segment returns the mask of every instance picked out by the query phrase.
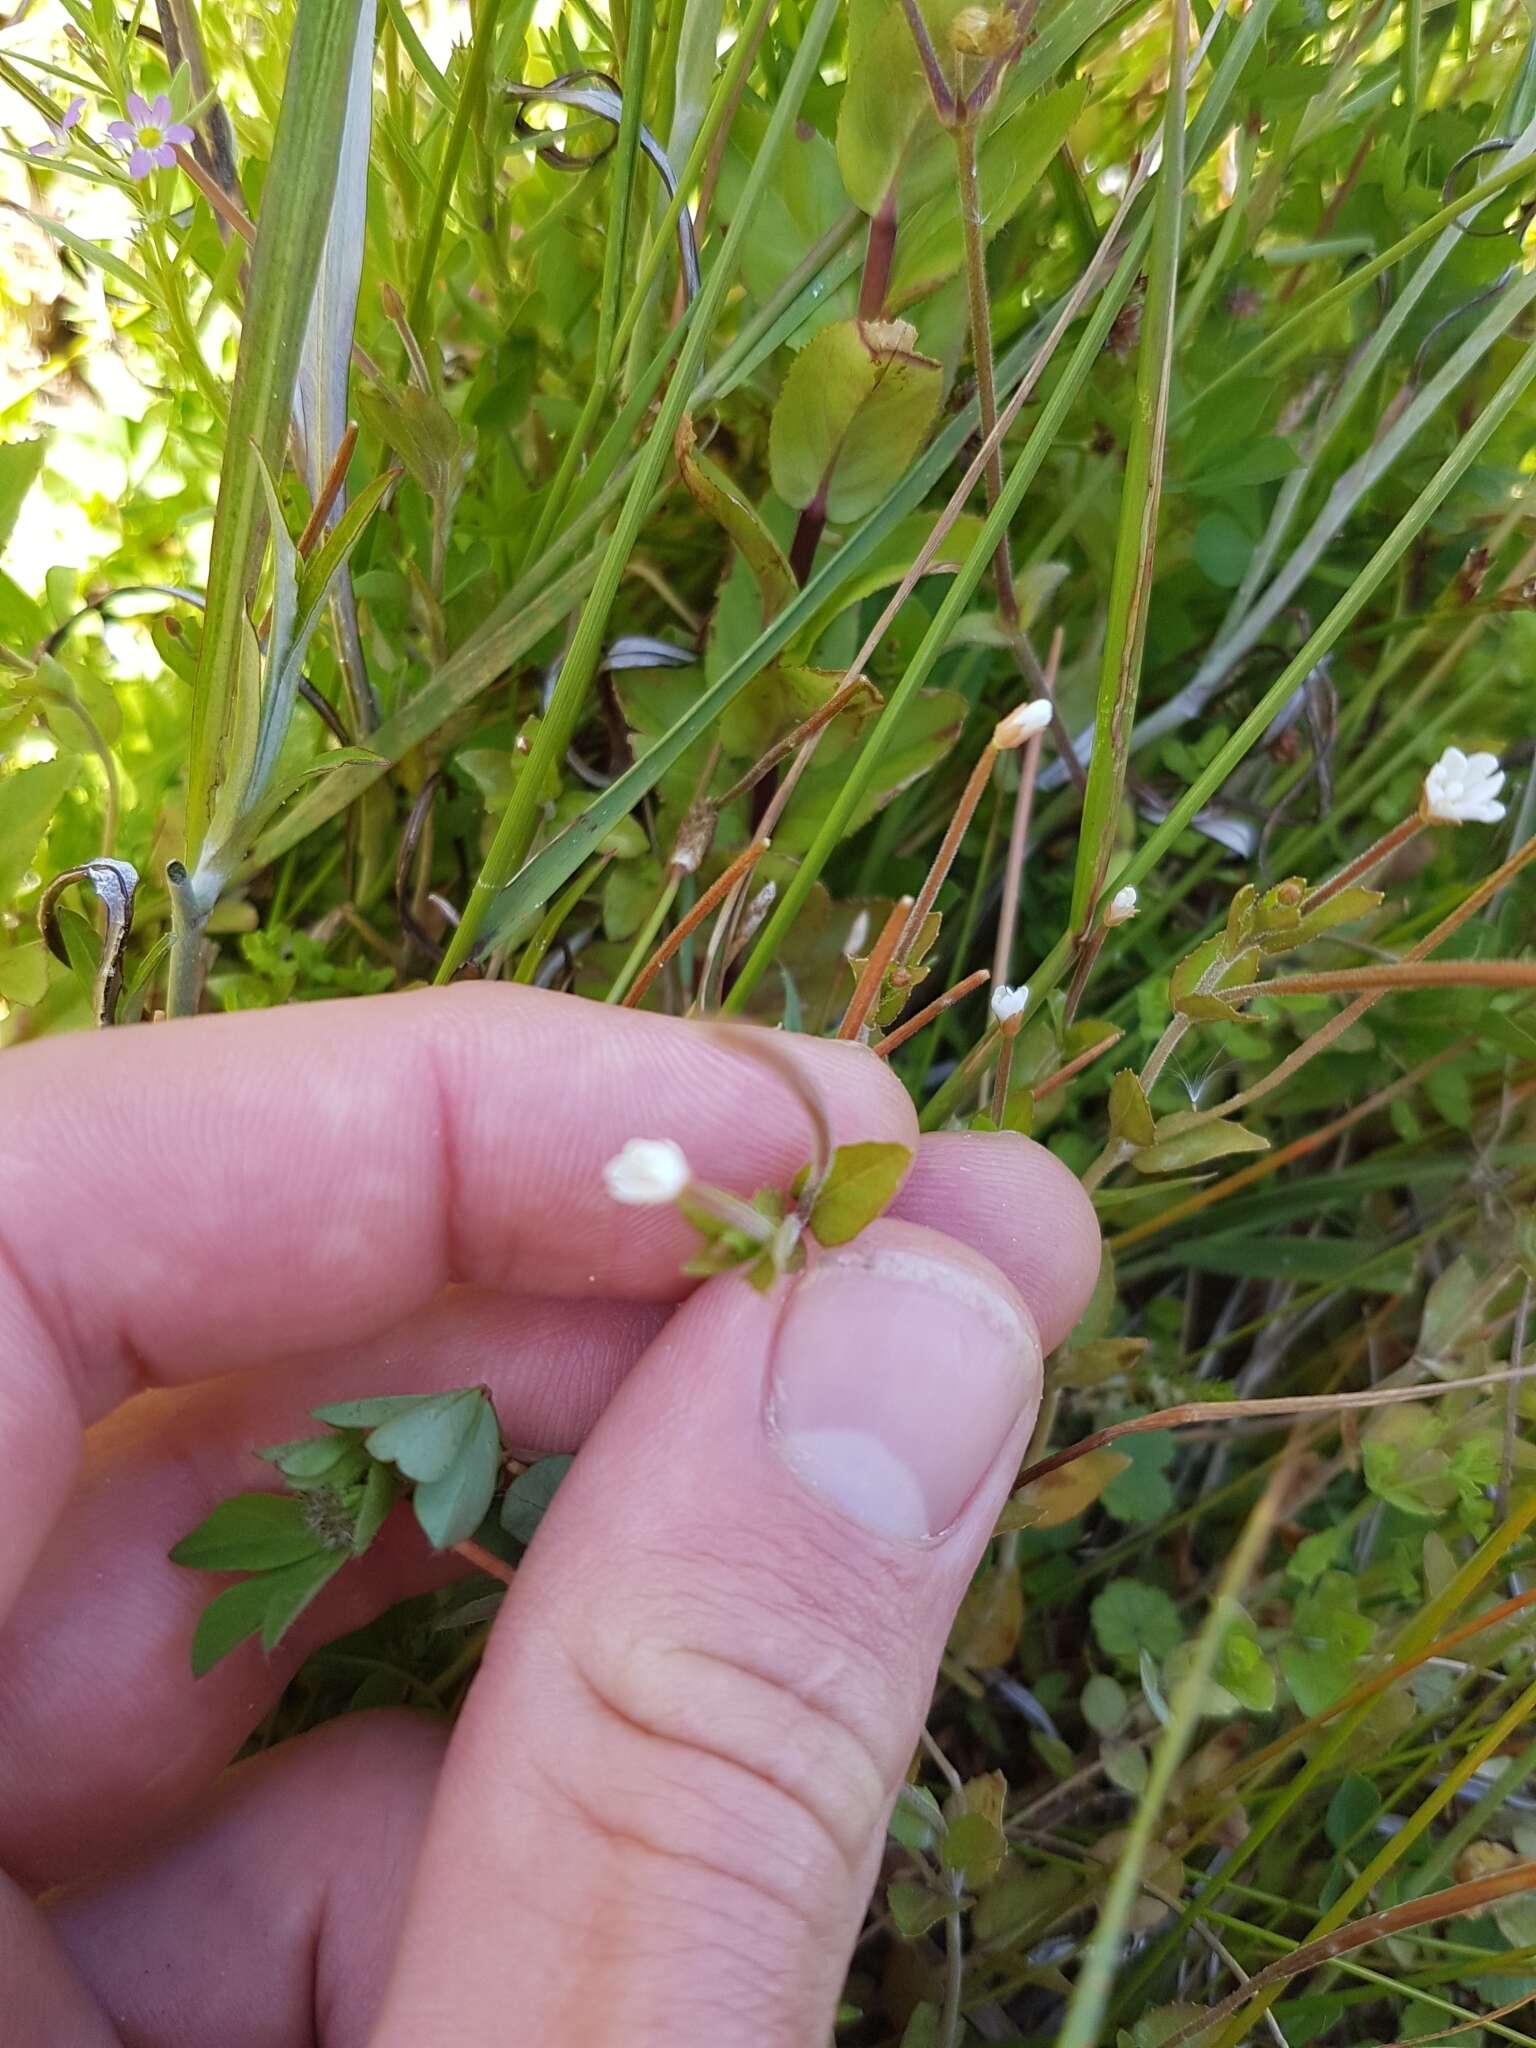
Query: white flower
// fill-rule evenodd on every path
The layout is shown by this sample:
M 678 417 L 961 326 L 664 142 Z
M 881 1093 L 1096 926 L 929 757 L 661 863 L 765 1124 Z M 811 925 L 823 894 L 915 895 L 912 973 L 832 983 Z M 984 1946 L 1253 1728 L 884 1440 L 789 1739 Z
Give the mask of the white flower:
M 1008 750 L 1017 747 L 1049 727 L 1052 716 L 1052 704 L 1048 698 L 1039 698 L 1017 707 L 1000 721 L 994 729 L 992 743 L 998 750 Z
M 1106 926 L 1113 927 L 1126 923 L 1139 914 L 1138 892 L 1134 886 L 1126 885 L 1116 891 L 1105 910 L 1104 921 Z
M 691 1169 L 681 1148 L 669 1139 L 632 1139 L 602 1170 L 607 1191 L 614 1201 L 632 1206 L 657 1206 L 672 1202 L 691 1184 Z
M 1493 824 L 1505 817 L 1505 806 L 1496 799 L 1506 778 L 1494 753 L 1480 752 L 1468 756 L 1455 746 L 1448 746 L 1424 779 L 1421 812 L 1428 822 L 1460 825 L 1469 821 Z
M 1006 1025 L 1024 1011 L 1029 999 L 1029 987 L 1022 984 L 1014 988 L 1002 983 L 993 992 L 991 998 L 991 1008 L 993 1016 L 1000 1025 Z

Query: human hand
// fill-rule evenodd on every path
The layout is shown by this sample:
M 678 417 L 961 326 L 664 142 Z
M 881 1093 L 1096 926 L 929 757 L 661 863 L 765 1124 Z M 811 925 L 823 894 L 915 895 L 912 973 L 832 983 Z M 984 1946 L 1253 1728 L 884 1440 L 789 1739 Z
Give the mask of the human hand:
M 789 1182 L 809 1149 L 799 1112 L 754 1062 L 688 1025 L 509 987 L 472 987 L 44 1042 L 0 1060 L 0 1868 L 0 2004 L 14 2048 L 398 2048 L 625 2042 L 799 2048 L 825 2038 L 952 1617 L 1022 1456 L 1039 1398 L 1040 1357 L 1075 1321 L 1097 1272 L 1098 1234 L 1078 1183 L 1040 1148 L 1007 1136 L 925 1138 L 891 1216 L 764 1297 L 732 1273 L 683 1295 L 693 1233 L 676 1211 L 620 1209 L 604 1194 L 601 1167 L 633 1135 L 678 1139 L 701 1178 L 743 1194 Z M 219 1776 L 312 1648 L 457 1573 L 400 1513 L 268 1660 L 250 1643 L 194 1682 L 187 1647 L 208 1586 L 165 1554 L 221 1498 L 260 1483 L 251 1447 L 300 1434 L 319 1401 L 486 1383 L 509 1437 L 545 1451 L 584 1446 L 516 1579 L 451 1740 L 425 1715 L 353 1714 Z M 827 1098 L 836 1138 L 919 1142 L 907 1096 L 875 1058 L 845 1045 L 780 1039 Z

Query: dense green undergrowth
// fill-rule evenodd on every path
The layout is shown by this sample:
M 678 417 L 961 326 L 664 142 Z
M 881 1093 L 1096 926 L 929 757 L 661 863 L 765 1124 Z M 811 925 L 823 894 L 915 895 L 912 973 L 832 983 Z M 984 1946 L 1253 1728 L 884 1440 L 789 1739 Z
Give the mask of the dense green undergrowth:
M 1070 0 L 992 9 L 935 0 L 638 0 L 421 10 L 400 0 L 153 11 L 60 0 L 0 29 L 7 388 L 0 417 L 0 1026 L 8 1044 L 42 1033 L 381 991 L 468 973 L 880 1041 L 928 1122 L 1032 1130 L 1093 1189 L 1110 1250 L 1090 1314 L 1054 1358 L 1036 1457 L 1170 1408 L 1023 1487 L 963 1610 L 847 1992 L 848 2043 L 1325 2042 L 1532 2040 L 1536 1905 L 1505 1873 L 1531 1853 L 1530 1397 L 1519 1383 L 1535 1271 L 1531 902 L 1536 554 L 1530 518 L 1536 284 L 1525 242 L 1536 147 L 1536 41 L 1521 5 Z M 483 1584 L 391 1615 L 341 1655 L 315 1657 L 284 1702 L 277 1731 L 371 1702 L 461 1695 L 493 1597 Z M 296 1462 L 352 1489 L 348 1540 L 418 1474 L 371 1451 L 382 1411 Z M 557 1473 L 515 1479 L 500 1525 L 515 1556 Z M 1427 774 L 1448 746 L 1499 756 L 1460 800 Z M 1021 746 L 991 747 L 998 719 L 1046 695 L 1057 716 Z M 1305 1943 L 1395 1908 L 1373 1945 L 1319 1959 Z M 495 1479 L 495 1421 L 464 1408 L 462 1441 Z M 1434 1396 L 1354 1411 L 1333 1396 L 1424 1384 Z

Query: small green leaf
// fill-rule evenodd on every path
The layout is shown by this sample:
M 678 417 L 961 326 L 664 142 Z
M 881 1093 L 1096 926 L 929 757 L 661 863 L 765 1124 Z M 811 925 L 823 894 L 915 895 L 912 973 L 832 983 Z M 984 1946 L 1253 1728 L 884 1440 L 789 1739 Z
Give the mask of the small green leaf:
M 276 1648 L 292 1625 L 348 1560 L 348 1552 L 339 1550 L 323 1550 L 280 1571 L 261 1575 L 269 1587 L 261 1634 L 262 1648 L 269 1653 Z
M 290 1565 L 316 1551 L 317 1541 L 305 1515 L 303 1502 L 289 1493 L 247 1493 L 219 1503 L 202 1523 L 177 1543 L 169 1553 L 171 1562 L 194 1569 L 259 1571 Z
M 1103 1490 L 1102 1501 L 1107 1511 L 1122 1522 L 1147 1524 L 1157 1521 L 1174 1506 L 1174 1489 L 1165 1474 L 1176 1453 L 1176 1436 L 1171 1430 L 1129 1435 L 1119 1440 L 1117 1447 L 1125 1459 L 1125 1469 L 1118 1473 Z
M 941 1837 L 944 1830 L 943 1815 L 934 1796 L 922 1787 L 906 1784 L 902 1787 L 888 1825 L 888 1830 L 893 1839 L 908 1849 L 924 1852 L 931 1850 Z
M 1371 1781 L 1356 1773 L 1350 1773 L 1338 1786 L 1330 1802 L 1325 1823 L 1328 1840 L 1336 1850 L 1345 1851 L 1375 1819 L 1382 1809 L 1381 1796 Z
M 897 1929 L 905 1939 L 912 1940 L 927 1932 L 946 1916 L 952 1902 L 943 1894 L 919 1882 L 899 1881 L 888 1886 L 887 1901 Z
M 346 1560 L 346 1552 L 318 1549 L 278 1569 L 260 1572 L 223 1591 L 204 1609 L 194 1633 L 191 1654 L 193 1676 L 201 1677 L 239 1643 L 259 1633 L 267 1651 L 276 1646 L 285 1631 Z
M 1183 1637 L 1183 1627 L 1174 1601 L 1161 1589 L 1128 1577 L 1112 1580 L 1092 1603 L 1090 1614 L 1094 1634 L 1104 1652 L 1134 1670 L 1144 1649 L 1158 1659 L 1168 1654 Z
M 1109 1091 L 1109 1117 L 1111 1129 L 1117 1137 L 1138 1147 L 1147 1147 L 1154 1144 L 1156 1137 L 1155 1119 L 1137 1075 L 1131 1069 L 1123 1069 L 1115 1075 Z
M 958 1816 L 949 1826 L 942 1845 L 941 1859 L 945 1867 L 960 1874 L 966 1883 L 973 1886 L 986 1882 L 996 1871 L 1007 1852 L 1007 1839 L 993 1820 L 981 1812 L 967 1812 Z
M 490 1509 L 500 1468 L 501 1444 L 494 1410 L 483 1394 L 474 1392 L 470 1423 L 446 1468 L 415 1488 L 412 1505 L 421 1528 L 435 1548 L 447 1549 L 471 1536 Z
M 833 1154 L 830 1169 L 814 1201 L 808 1226 L 820 1244 L 831 1247 L 847 1243 L 886 1210 L 908 1173 L 913 1155 L 909 1147 L 894 1143 L 868 1142 L 839 1146 Z
M 1196 1113 L 1182 1112 L 1159 1122 L 1157 1141 L 1132 1155 L 1131 1163 L 1138 1172 L 1151 1175 L 1186 1171 L 1224 1155 L 1261 1153 L 1270 1149 L 1270 1139 L 1222 1118 L 1197 1123 L 1186 1121 Z
M 359 1557 L 368 1549 L 398 1498 L 399 1488 L 389 1468 L 376 1461 L 370 1461 L 362 1488 L 352 1540 L 352 1554 Z
M 256 1456 L 276 1466 L 291 1486 L 301 1488 L 322 1484 L 338 1485 L 363 1476 L 366 1457 L 356 1439 L 346 1434 L 331 1433 L 304 1438 L 256 1450 Z
M 1113 1677 L 1097 1672 L 1086 1682 L 1079 1703 L 1085 1720 L 1100 1735 L 1112 1735 L 1124 1722 L 1131 1703 L 1124 1689 Z

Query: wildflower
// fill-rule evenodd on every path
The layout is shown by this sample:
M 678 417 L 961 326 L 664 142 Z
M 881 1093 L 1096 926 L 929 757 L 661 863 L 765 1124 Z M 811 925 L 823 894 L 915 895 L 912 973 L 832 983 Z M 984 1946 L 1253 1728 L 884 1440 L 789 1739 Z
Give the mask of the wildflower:
M 1052 704 L 1048 698 L 1039 698 L 1017 707 L 1000 721 L 994 729 L 992 743 L 998 750 L 1008 750 L 1019 746 L 1048 727 L 1052 717 Z
M 86 102 L 82 95 L 75 95 L 68 104 L 62 116 L 57 120 L 48 117 L 47 124 L 51 138 L 31 146 L 28 154 L 34 157 L 47 157 L 61 152 L 67 145 L 68 132 L 78 124 Z
M 169 97 L 162 92 L 150 103 L 137 93 L 130 93 L 127 98 L 128 119 L 111 122 L 107 132 L 113 139 L 131 145 L 127 170 L 134 179 L 146 179 L 155 168 L 169 168 L 175 165 L 175 147 L 193 142 L 193 131 L 187 123 L 175 121 Z
M 1456 746 L 1448 746 L 1425 777 L 1420 810 L 1426 822 L 1458 825 L 1471 821 L 1493 824 L 1505 816 L 1505 806 L 1496 799 L 1506 778 L 1494 754 L 1482 751 L 1469 756 Z
M 1122 925 L 1137 916 L 1139 911 L 1138 892 L 1134 886 L 1126 885 L 1115 892 L 1106 909 L 1104 916 L 1105 926 L 1112 927 Z
M 1029 1000 L 1029 987 L 1023 984 L 1013 987 L 1001 983 L 993 992 L 991 999 L 991 1009 L 994 1017 L 999 1024 L 1005 1026 L 1022 1014 Z
M 692 1173 L 684 1153 L 674 1141 L 662 1139 L 632 1139 L 603 1169 L 604 1182 L 612 1200 L 630 1206 L 659 1206 L 672 1202 L 690 1185 Z

